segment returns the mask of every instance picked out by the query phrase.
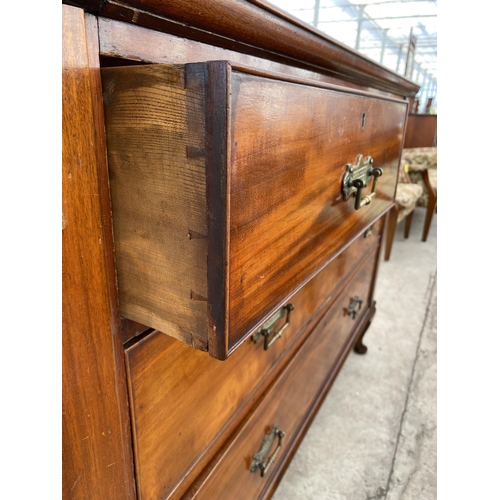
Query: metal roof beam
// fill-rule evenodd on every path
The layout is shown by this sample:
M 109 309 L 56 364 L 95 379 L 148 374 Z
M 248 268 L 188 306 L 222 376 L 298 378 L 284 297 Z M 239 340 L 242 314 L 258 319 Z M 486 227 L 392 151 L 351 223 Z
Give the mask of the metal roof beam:
M 379 25 L 376 21 L 407 19 L 428 19 L 437 18 L 435 14 L 429 15 L 417 15 L 373 18 L 365 12 L 365 7 L 371 5 L 387 3 L 400 3 L 400 0 L 384 0 L 374 3 L 362 3 L 358 4 L 352 3 L 348 0 L 331 0 L 333 4 L 330 8 L 341 8 L 344 13 L 348 15 L 351 19 L 328 21 L 320 21 L 319 10 L 328 7 L 320 7 L 317 0 L 315 2 L 314 11 L 315 21 L 317 13 L 318 25 L 335 24 L 346 22 L 357 22 L 357 29 L 355 45 L 355 50 L 360 50 L 362 39 L 361 35 L 363 30 L 370 32 L 374 38 L 378 38 L 378 43 L 370 48 L 365 46 L 363 50 L 380 50 L 380 62 L 382 63 L 387 50 L 390 50 L 394 56 L 398 57 L 398 70 L 401 57 L 401 45 L 407 45 L 409 39 L 405 39 L 402 44 L 398 39 L 394 39 L 388 35 L 388 29 Z M 420 22 L 416 22 L 417 27 L 424 28 L 424 37 L 430 41 L 437 38 L 431 35 L 425 30 L 425 26 Z M 419 44 L 417 41 L 415 56 L 425 57 L 428 51 L 424 50 L 420 53 L 419 48 Z M 433 50 L 437 53 L 437 48 L 435 48 L 430 44 L 421 48 Z M 418 64 L 419 72 L 416 79 L 418 79 L 423 68 Z M 422 60 L 421 64 L 426 64 Z
M 413 15 L 411 16 L 407 16 L 385 17 L 377 17 L 379 18 L 367 17 L 369 16 L 363 18 L 362 21 L 367 21 L 369 22 L 373 21 L 388 20 L 411 19 L 418 18 L 437 18 L 437 15 Z M 320 24 L 327 23 L 331 23 L 354 22 L 359 20 L 357 19 L 347 19 L 345 20 L 336 20 L 320 21 Z
M 421 3 L 423 2 L 428 3 L 432 3 L 436 4 L 436 1 L 426 0 L 407 0 L 403 2 L 400 0 L 383 0 L 379 2 L 373 2 L 362 4 L 344 3 L 346 4 L 337 4 L 329 6 L 320 6 L 319 9 L 324 10 L 338 8 L 348 7 L 364 5 L 370 6 L 371 5 L 376 5 L 397 3 Z M 311 8 L 298 8 L 293 11 L 307 11 L 314 10 Z

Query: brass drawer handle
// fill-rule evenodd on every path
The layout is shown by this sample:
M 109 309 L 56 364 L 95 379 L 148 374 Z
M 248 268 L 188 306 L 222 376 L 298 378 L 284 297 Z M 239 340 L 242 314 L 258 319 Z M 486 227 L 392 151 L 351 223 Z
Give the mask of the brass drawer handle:
M 285 433 L 279 430 L 278 424 L 275 424 L 270 433 L 265 436 L 259 452 L 254 457 L 250 467 L 250 472 L 254 474 L 259 468 L 261 477 L 264 477 L 265 473 L 275 460 L 278 453 L 281 447 L 282 438 L 284 437 Z M 266 463 L 264 463 L 266 455 L 268 454 L 276 437 L 278 437 L 277 447 L 268 459 Z
M 370 204 L 375 195 L 377 179 L 383 174 L 382 168 L 373 168 L 373 159 L 369 156 L 365 157 L 358 155 L 354 167 L 351 163 L 346 166 L 346 171 L 342 180 L 342 190 L 344 200 L 347 200 L 351 195 L 355 195 L 355 204 L 354 208 L 357 210 L 366 205 Z M 372 190 L 370 194 L 362 197 L 362 192 L 363 188 L 368 186 L 369 178 L 373 176 Z
M 294 310 L 294 304 L 288 303 L 278 311 L 256 332 L 252 336 L 252 340 L 256 343 L 258 342 L 261 335 L 265 337 L 264 346 L 264 350 L 268 350 L 273 343 L 282 336 L 283 333 L 290 323 L 290 315 L 292 310 Z M 284 324 L 278 331 L 274 332 L 275 323 L 285 315 L 286 313 L 286 319 Z
M 348 308 L 347 309 L 347 315 L 352 317 L 353 321 L 356 318 L 359 311 L 362 308 L 363 300 L 361 299 L 357 296 L 355 296 L 351 301 Z

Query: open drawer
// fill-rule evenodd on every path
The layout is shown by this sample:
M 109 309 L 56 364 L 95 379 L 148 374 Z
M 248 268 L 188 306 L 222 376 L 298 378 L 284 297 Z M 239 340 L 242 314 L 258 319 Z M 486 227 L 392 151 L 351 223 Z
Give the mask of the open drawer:
M 102 69 L 102 74 L 120 309 L 120 315 L 154 328 L 223 360 L 261 324 L 270 318 L 290 297 L 393 204 L 407 106 L 405 102 L 317 83 L 286 79 L 282 75 L 260 73 L 222 61 L 181 65 L 149 65 Z

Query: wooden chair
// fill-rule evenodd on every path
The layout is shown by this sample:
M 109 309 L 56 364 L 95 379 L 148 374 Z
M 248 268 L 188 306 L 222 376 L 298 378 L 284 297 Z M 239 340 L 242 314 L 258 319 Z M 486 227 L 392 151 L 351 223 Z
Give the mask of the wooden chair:
M 385 251 L 385 261 L 388 261 L 390 257 L 395 230 L 398 223 L 406 218 L 405 225 L 404 237 L 408 238 L 411 227 L 413 212 L 417 204 L 418 199 L 422 196 L 423 190 L 422 186 L 412 183 L 403 165 L 401 165 L 395 199 L 395 205 L 388 214 Z
M 408 165 L 408 173 L 410 181 L 423 187 L 423 191 L 422 195 L 417 202 L 417 206 L 422 206 L 427 208 L 422 237 L 422 241 L 426 242 L 434 212 L 437 206 L 437 147 L 427 148 L 411 148 L 403 149 L 402 156 L 402 165 Z

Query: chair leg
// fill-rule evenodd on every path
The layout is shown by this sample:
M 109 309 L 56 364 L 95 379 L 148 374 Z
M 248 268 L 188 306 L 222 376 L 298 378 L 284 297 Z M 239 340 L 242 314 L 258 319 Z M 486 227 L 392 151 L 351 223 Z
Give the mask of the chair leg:
M 404 237 L 407 238 L 408 238 L 410 233 L 413 215 L 414 212 L 413 211 L 406 217 L 405 224 Z
M 424 182 L 426 185 L 428 193 L 428 200 L 423 232 L 422 240 L 424 243 L 427 239 L 428 234 L 435 209 L 437 209 L 437 194 L 432 187 L 429 180 L 428 171 L 424 170 L 423 174 Z
M 436 205 L 437 200 L 437 196 L 433 196 L 429 195 L 429 197 L 424 226 L 422 238 L 422 240 L 424 243 L 427 239 L 428 234 Z
M 385 252 L 385 261 L 388 261 L 390 257 L 394 235 L 397 223 L 398 210 L 397 206 L 394 206 L 387 215 L 388 219 L 386 239 Z

